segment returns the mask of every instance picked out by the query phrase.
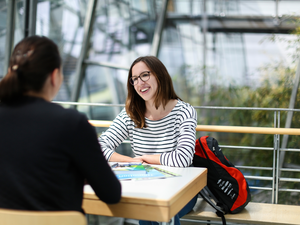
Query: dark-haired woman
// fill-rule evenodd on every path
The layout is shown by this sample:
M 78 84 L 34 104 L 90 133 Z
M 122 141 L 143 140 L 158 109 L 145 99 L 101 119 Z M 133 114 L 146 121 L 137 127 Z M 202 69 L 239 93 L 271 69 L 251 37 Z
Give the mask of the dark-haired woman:
M 145 56 L 137 59 L 133 62 L 129 70 L 127 86 L 128 94 L 126 101 L 126 106 L 114 120 L 113 123 L 107 131 L 100 136 L 99 141 L 105 156 L 108 161 L 114 161 L 131 162 L 135 161 L 177 167 L 187 167 L 191 165 L 194 153 L 195 142 L 196 136 L 197 114 L 194 108 L 189 104 L 182 101 L 175 93 L 170 75 L 164 65 L 158 58 L 151 56 Z M 115 150 L 126 138 L 130 139 L 132 149 L 135 157 L 128 157 L 115 152 Z M 189 212 L 193 207 L 196 201 L 196 197 L 175 217 L 175 225 L 180 224 L 179 218 Z M 140 224 L 158 224 L 154 222 L 140 221 Z
M 58 92 L 63 78 L 61 66 L 61 59 L 56 44 L 46 37 L 33 36 L 24 39 L 16 45 L 10 59 L 9 69 L 7 74 L 0 82 L 0 208 L 50 211 L 69 210 L 83 211 L 81 207 L 82 203 L 84 182 L 87 180 L 101 200 L 107 203 L 116 203 L 120 200 L 121 192 L 121 185 L 111 170 L 104 157 L 98 142 L 95 130 L 88 122 L 86 117 L 74 110 L 64 108 L 56 104 L 50 102 Z

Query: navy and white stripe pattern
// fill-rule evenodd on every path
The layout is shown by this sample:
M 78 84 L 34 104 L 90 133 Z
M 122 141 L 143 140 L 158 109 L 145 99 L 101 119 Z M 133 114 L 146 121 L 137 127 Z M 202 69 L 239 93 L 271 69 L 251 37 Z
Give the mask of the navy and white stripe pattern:
M 186 167 L 191 165 L 194 153 L 195 143 L 196 138 L 197 114 L 196 110 L 189 104 L 178 100 L 178 102 L 172 111 L 165 117 L 157 121 L 153 121 L 146 118 L 147 128 L 140 129 L 136 128 L 134 123 L 126 113 L 125 109 L 123 109 L 113 122 L 109 129 L 99 137 L 99 143 L 101 144 L 102 150 L 107 160 L 110 158 L 114 151 L 125 139 L 129 138 L 133 152 L 137 156 L 155 154 L 161 154 L 160 161 L 162 165 L 177 167 Z

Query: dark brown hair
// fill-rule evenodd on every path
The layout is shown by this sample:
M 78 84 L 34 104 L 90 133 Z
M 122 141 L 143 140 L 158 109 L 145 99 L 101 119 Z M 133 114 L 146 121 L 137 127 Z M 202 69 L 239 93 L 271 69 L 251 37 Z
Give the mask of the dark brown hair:
M 17 44 L 14 49 L 10 60 L 8 73 L 6 75 L 0 82 L 0 102 L 8 102 L 12 101 L 25 93 L 29 91 L 33 91 L 37 92 L 41 91 L 46 80 L 53 70 L 57 68 L 60 69 L 61 65 L 61 59 L 57 45 L 51 40 L 45 37 L 35 36 L 31 36 L 24 39 Z
M 150 71 L 152 75 L 156 78 L 158 86 L 157 90 L 155 94 L 155 98 L 154 102 L 157 109 L 162 103 L 164 109 L 169 100 L 174 99 L 180 99 L 176 94 L 173 87 L 172 79 L 163 63 L 156 57 L 152 56 L 144 56 L 136 59 L 132 64 L 129 71 L 127 83 L 127 87 L 128 93 L 125 107 L 126 111 L 129 116 L 135 123 L 137 128 L 142 128 L 147 127 L 145 121 L 145 117 L 146 107 L 145 102 L 138 94 L 135 90 L 133 85 L 131 85 L 130 80 L 132 76 L 132 69 L 135 64 L 142 62 L 146 64 Z

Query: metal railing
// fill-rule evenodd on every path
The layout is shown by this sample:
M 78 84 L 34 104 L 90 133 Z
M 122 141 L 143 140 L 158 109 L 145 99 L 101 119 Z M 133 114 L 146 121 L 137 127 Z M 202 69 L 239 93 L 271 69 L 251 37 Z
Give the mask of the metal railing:
M 295 189 L 279 188 L 279 183 L 280 181 L 300 183 L 300 179 L 294 178 L 280 177 L 281 172 L 300 172 L 300 169 L 282 168 L 280 166 L 280 152 L 300 152 L 300 149 L 280 148 L 280 135 L 300 135 L 300 129 L 292 128 L 280 128 L 280 112 L 287 111 L 300 112 L 300 109 L 274 108 L 263 108 L 241 107 L 228 107 L 206 106 L 194 106 L 195 109 L 205 109 L 228 110 L 255 110 L 274 111 L 274 127 L 257 127 L 235 126 L 204 125 L 197 125 L 196 131 L 217 132 L 236 133 L 266 134 L 270 134 L 274 135 L 273 147 L 262 147 L 242 146 L 220 145 L 221 148 L 242 149 L 273 151 L 273 162 L 272 167 L 246 166 L 235 166 L 240 169 L 272 171 L 272 176 L 257 176 L 245 175 L 245 179 L 256 180 L 271 181 L 272 183 L 271 187 L 266 187 L 250 186 L 251 189 L 272 191 L 272 203 L 278 203 L 278 195 L 279 191 L 292 192 L 296 192 L 300 193 L 300 189 Z M 73 105 L 107 107 L 124 107 L 124 104 L 89 103 L 67 102 L 55 102 L 64 105 Z M 96 127 L 109 127 L 112 123 L 112 121 L 96 120 L 89 120 L 90 124 Z M 124 143 L 129 143 L 129 141 L 124 141 Z

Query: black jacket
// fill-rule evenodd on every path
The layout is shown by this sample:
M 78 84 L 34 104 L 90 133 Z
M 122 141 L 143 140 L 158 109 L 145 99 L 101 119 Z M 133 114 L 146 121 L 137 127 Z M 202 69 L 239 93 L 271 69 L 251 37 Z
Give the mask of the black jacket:
M 85 116 L 72 109 L 66 109 L 56 104 L 45 101 L 43 99 L 26 96 L 11 104 L 7 105 L 0 103 L 0 208 L 35 210 L 70 210 L 83 211 L 81 207 L 82 203 L 84 181 L 86 178 L 99 198 L 106 203 L 117 203 L 121 196 L 121 185 L 107 163 L 100 148 L 95 130 L 88 122 Z

